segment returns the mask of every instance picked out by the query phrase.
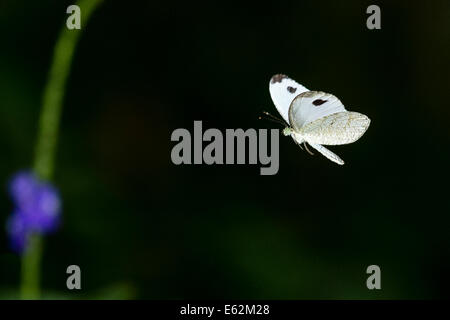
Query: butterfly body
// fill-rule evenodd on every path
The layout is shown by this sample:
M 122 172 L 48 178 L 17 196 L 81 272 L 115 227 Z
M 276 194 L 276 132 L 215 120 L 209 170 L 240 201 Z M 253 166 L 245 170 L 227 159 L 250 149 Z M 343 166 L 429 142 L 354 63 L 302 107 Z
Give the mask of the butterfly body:
M 283 75 L 274 75 L 270 82 L 269 88 L 272 99 L 277 109 L 289 126 L 282 131 L 285 136 L 291 136 L 298 145 L 306 142 L 326 157 L 332 161 L 342 165 L 345 162 L 335 154 L 322 145 L 339 145 L 351 143 L 359 139 L 365 132 L 369 126 L 371 120 L 366 116 L 357 112 L 347 111 L 339 99 L 331 94 L 319 91 L 310 91 L 293 80 Z

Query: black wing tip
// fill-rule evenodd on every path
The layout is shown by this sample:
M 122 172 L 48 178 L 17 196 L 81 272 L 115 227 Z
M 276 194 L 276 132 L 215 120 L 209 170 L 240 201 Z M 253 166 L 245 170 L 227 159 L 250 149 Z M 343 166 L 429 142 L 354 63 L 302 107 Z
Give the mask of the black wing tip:
M 283 74 L 277 74 L 272 77 L 270 82 L 273 84 L 277 83 L 281 83 L 283 80 L 284 79 L 289 79 L 289 77 Z

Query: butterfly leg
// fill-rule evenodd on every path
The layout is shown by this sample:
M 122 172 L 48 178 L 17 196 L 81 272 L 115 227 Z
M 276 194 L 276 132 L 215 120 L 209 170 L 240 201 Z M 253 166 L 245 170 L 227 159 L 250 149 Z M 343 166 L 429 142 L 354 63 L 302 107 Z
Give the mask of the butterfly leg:
M 303 149 L 301 145 L 301 143 L 299 143 L 294 139 L 293 139 L 296 144 L 301 148 L 302 151 Z
M 304 143 L 303 141 L 303 146 L 304 144 L 305 148 L 310 155 L 314 155 L 308 148 L 305 141 Z

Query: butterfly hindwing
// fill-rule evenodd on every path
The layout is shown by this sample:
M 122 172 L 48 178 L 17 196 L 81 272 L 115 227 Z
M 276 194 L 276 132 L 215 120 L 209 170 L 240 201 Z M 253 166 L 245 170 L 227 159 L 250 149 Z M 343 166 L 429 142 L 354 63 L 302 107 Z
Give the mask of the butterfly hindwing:
M 332 152 L 328 149 L 319 144 L 311 143 L 309 143 L 312 147 L 318 151 L 330 160 L 340 165 L 344 165 L 344 161 L 338 156 Z
M 305 125 L 316 120 L 334 113 L 346 111 L 346 109 L 338 98 L 331 94 L 318 91 L 308 91 L 299 95 L 293 100 L 289 109 L 289 124 L 296 130 L 300 130 Z
M 272 77 L 270 81 L 269 88 L 270 94 L 274 104 L 281 115 L 286 122 L 289 123 L 289 108 L 294 98 L 300 94 L 308 91 L 308 89 L 286 76 L 281 74 L 277 74 Z
M 370 119 L 365 115 L 355 112 L 344 111 L 332 114 L 318 119 L 303 126 L 299 131 L 304 139 L 309 143 L 314 143 L 326 145 L 339 145 L 351 143 L 359 139 L 366 131 L 370 124 Z

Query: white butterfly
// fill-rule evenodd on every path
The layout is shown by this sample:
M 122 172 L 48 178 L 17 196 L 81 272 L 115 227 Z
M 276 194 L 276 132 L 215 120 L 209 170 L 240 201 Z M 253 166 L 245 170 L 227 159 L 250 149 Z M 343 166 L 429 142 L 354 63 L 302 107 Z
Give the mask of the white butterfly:
M 277 109 L 288 125 L 283 131 L 284 136 L 291 136 L 300 147 L 302 143 L 309 152 L 305 142 L 321 153 L 330 160 L 343 166 L 344 162 L 342 159 L 322 145 L 339 145 L 352 143 L 359 139 L 369 127 L 370 119 L 366 116 L 360 113 L 347 111 L 339 99 L 333 95 L 318 91 L 311 91 L 284 75 L 279 74 L 271 77 L 269 88 L 271 97 Z

